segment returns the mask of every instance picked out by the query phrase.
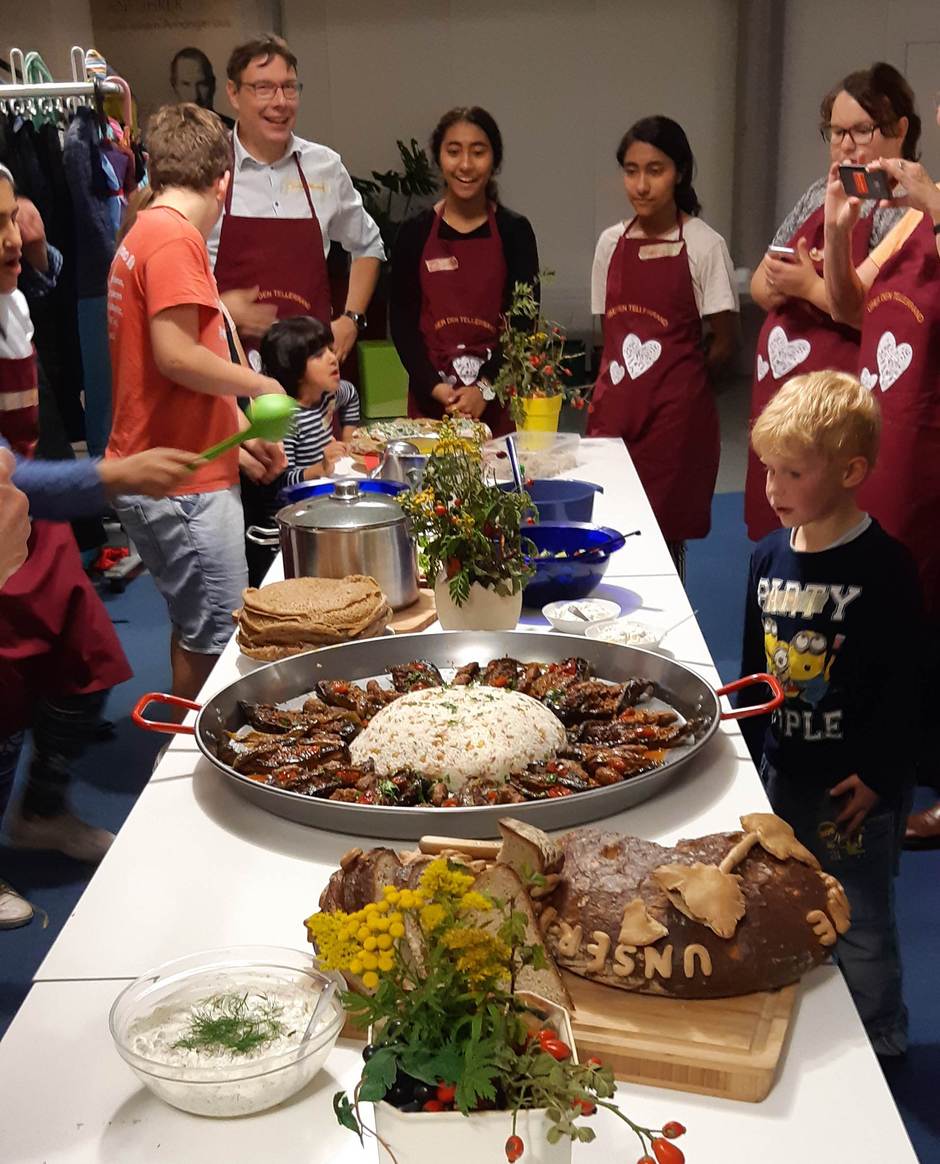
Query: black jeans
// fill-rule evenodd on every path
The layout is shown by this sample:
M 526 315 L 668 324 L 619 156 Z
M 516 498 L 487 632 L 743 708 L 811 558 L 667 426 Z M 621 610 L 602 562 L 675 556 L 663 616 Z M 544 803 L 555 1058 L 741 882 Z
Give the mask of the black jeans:
M 32 725 L 33 750 L 21 807 L 23 816 L 56 816 L 65 811 L 71 767 L 84 751 L 87 744 L 94 737 L 108 693 L 103 691 L 89 694 L 42 699 L 37 707 Z M 0 741 L 0 818 L 7 807 L 24 736 L 22 732 Z

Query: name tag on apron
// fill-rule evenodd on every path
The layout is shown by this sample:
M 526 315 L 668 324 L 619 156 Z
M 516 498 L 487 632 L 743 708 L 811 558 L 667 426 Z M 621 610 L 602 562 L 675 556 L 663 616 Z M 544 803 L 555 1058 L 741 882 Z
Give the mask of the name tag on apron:
M 284 193 L 290 193 L 303 192 L 304 188 L 302 183 L 298 178 L 284 180 L 282 188 Z M 308 189 L 312 192 L 326 193 L 326 185 L 322 183 L 308 182 Z
M 684 248 L 684 241 L 679 240 L 672 242 L 663 242 L 650 244 L 639 247 L 638 256 L 641 261 L 645 261 L 678 256 Z
M 445 256 L 425 260 L 425 264 L 429 273 L 457 270 L 459 266 L 458 260 L 456 256 Z

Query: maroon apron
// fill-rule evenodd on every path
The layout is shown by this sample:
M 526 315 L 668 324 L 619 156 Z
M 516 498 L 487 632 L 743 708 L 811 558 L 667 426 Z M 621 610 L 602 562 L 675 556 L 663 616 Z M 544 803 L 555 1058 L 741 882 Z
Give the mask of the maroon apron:
M 793 297 L 767 313 L 757 342 L 755 371 L 752 384 L 750 426 L 787 379 L 793 375 L 828 369 L 854 374 L 857 366 L 860 334 L 856 329 L 835 322 L 831 316 L 805 300 Z M 766 470 L 749 443 L 745 498 L 745 518 L 749 537 L 756 542 L 781 525 L 766 499 L 765 488 Z M 808 244 L 817 274 L 823 274 L 824 210 L 822 205 L 808 217 L 787 244 L 795 248 L 802 237 Z M 870 214 L 858 223 L 852 237 L 852 265 L 858 267 L 869 254 L 874 215 Z
M 859 373 L 862 384 L 876 392 L 882 410 L 882 436 L 876 468 L 859 493 L 859 504 L 877 518 L 884 528 L 908 547 L 917 562 L 928 613 L 935 621 L 940 615 L 940 259 L 930 217 L 926 216 L 900 249 L 886 263 L 871 286 L 864 307 L 861 334 Z
M 450 382 L 458 386 L 475 384 L 481 367 L 498 344 L 507 275 L 507 267 L 492 205 L 488 205 L 489 237 L 463 239 L 455 246 L 452 241 L 440 237 L 442 214 L 436 213 L 421 256 L 419 275 L 422 300 L 420 329 L 430 361 L 442 382 Z M 495 400 L 488 402 L 480 419 L 489 426 L 495 436 L 504 435 L 515 427 L 507 410 Z M 409 390 L 408 416 L 419 417 L 428 414 L 435 420 L 445 416 L 444 406 L 432 399 L 424 413 Z
M 296 151 L 293 158 L 310 210 L 310 217 L 297 219 L 233 216 L 231 211 L 235 174 L 234 170 L 227 192 L 215 268 L 215 277 L 219 292 L 260 286 L 258 302 L 275 304 L 278 318 L 309 314 L 328 326 L 332 317 L 330 288 L 322 234 L 305 175 Z M 257 349 L 259 340 L 242 338 L 246 349 Z
M 680 217 L 678 241 L 628 237 L 632 221 L 618 241 L 608 269 L 604 323 L 604 348 L 587 430 L 588 436 L 619 436 L 624 440 L 663 534 L 669 543 L 707 536 L 710 526 L 710 508 L 720 455 L 719 421 L 702 349 L 702 331 Z
M 85 575 L 70 525 L 45 521 L 33 521 L 26 561 L 0 591 L 0 740 L 29 726 L 40 697 L 84 694 L 106 690 L 130 678 L 132 673 L 104 605 Z M 0 432 L 18 454 L 30 456 L 37 436 L 38 406 L 35 355 L 20 359 L 0 359 Z

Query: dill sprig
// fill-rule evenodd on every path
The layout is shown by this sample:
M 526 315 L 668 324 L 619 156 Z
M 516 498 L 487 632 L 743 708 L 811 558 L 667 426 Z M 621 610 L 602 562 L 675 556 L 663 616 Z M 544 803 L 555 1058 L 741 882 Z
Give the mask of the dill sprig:
M 284 1007 L 261 994 L 258 1002 L 249 1003 L 247 992 L 243 994 L 229 993 L 214 996 L 197 1005 L 192 1014 L 188 1033 L 174 1043 L 174 1047 L 192 1050 L 222 1050 L 237 1054 L 245 1054 L 265 1045 L 285 1033 L 285 1025 L 279 1020 Z

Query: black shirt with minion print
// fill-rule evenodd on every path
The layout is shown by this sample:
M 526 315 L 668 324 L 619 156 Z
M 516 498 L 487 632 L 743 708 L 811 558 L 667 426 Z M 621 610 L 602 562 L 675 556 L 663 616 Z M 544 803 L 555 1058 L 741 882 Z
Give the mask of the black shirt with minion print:
M 830 788 L 854 772 L 889 803 L 896 803 L 912 777 L 920 709 L 919 652 L 922 631 L 921 596 L 915 565 L 908 551 L 873 520 L 859 534 L 820 552 L 795 551 L 791 545 L 791 531 L 780 529 L 761 541 L 752 553 L 745 616 L 742 675 L 765 670 L 777 677 L 786 692 L 785 704 L 770 716 L 741 721 L 754 756 L 761 754 L 786 777 L 815 789 Z

